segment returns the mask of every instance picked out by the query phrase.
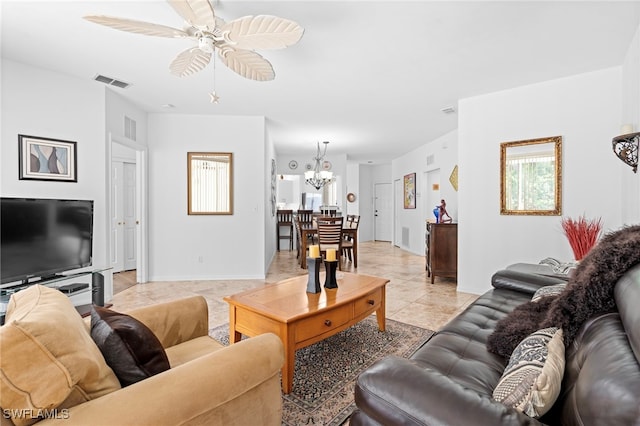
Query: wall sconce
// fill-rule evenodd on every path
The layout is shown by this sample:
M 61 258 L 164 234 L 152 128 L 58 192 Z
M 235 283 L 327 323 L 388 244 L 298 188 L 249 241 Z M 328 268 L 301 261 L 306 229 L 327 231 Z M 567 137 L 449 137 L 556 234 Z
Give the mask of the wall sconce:
M 640 132 L 633 133 L 633 127 L 630 125 L 624 125 L 622 128 L 622 134 L 613 138 L 612 145 L 613 150 L 617 157 L 621 159 L 625 163 L 632 167 L 633 172 L 637 174 L 638 160 L 638 153 L 640 142 Z

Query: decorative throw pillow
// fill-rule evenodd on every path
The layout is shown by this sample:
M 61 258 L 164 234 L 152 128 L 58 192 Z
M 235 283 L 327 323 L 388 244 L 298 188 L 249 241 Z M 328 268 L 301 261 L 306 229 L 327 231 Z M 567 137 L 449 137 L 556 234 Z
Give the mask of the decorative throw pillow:
M 564 373 L 565 361 L 565 350 L 562 333 L 562 329 L 553 327 L 539 330 L 526 337 L 515 349 L 501 378 L 493 393 L 493 398 L 497 401 L 516 409 L 536 419 L 546 413 L 554 404 L 559 394 Z
M 17 425 L 29 425 L 39 420 L 38 415 L 46 410 L 69 408 L 117 390 L 121 387 L 116 376 L 106 363 L 98 348 L 91 338 L 81 317 L 67 296 L 57 290 L 39 285 L 33 285 L 12 295 L 7 308 L 6 323 L 0 330 L 0 405 L 7 415 L 11 414 L 13 423 Z
M 123 387 L 130 385 L 146 378 L 162 372 L 168 370 L 170 366 L 166 353 L 160 342 L 153 332 L 141 322 L 131 316 L 113 311 L 99 306 L 94 306 L 91 313 L 91 336 L 97 344 L 107 363 L 113 370 Z
M 565 290 L 567 283 L 560 283 L 554 285 L 544 286 L 540 288 L 536 291 L 532 297 L 531 302 L 535 302 L 539 301 L 542 297 L 557 296 Z

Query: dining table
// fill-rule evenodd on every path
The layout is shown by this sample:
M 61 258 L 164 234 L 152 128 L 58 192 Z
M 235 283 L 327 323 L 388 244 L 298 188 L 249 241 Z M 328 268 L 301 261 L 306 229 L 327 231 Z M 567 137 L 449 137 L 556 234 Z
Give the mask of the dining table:
M 307 256 L 308 240 L 314 236 L 317 236 L 318 229 L 316 223 L 300 223 L 300 230 L 301 268 L 306 269 L 307 267 Z M 351 222 L 344 222 L 342 230 L 343 236 L 347 235 L 351 237 L 353 241 L 353 265 L 356 269 L 358 265 L 358 225 Z

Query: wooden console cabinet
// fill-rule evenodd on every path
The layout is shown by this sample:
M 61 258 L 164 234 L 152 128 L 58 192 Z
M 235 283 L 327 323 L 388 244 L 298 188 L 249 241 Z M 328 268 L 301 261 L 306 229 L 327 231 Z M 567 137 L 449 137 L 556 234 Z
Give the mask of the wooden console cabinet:
M 426 222 L 426 247 L 425 251 L 426 259 L 426 269 L 428 274 L 431 278 L 432 285 L 436 275 L 446 277 L 457 278 L 457 224 L 447 223 L 438 224 Z

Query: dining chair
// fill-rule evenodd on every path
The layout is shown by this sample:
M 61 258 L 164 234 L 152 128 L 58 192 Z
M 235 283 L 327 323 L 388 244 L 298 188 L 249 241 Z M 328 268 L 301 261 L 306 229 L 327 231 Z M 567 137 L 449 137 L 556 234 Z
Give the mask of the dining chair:
M 342 248 L 343 254 L 348 261 L 353 261 L 353 247 L 354 243 L 353 239 L 350 235 L 345 233 L 344 238 L 342 242 Z M 360 215 L 347 215 L 347 219 L 346 223 L 349 228 L 355 228 L 357 233 L 359 225 Z
M 308 226 L 313 226 L 313 210 L 297 210 L 297 218 L 299 222 L 301 227 Z M 307 237 L 309 244 L 314 243 L 314 234 L 308 234 Z
M 277 226 L 277 230 L 276 234 L 277 240 L 277 250 L 280 251 L 280 245 L 281 239 L 285 239 L 289 240 L 289 244 L 290 250 L 293 250 L 293 210 L 277 210 L 276 216 Z M 281 234 L 281 227 L 289 230 L 288 234 Z
M 318 243 L 320 252 L 322 257 L 326 258 L 326 252 L 328 249 L 332 249 L 336 250 L 336 257 L 339 269 L 342 270 L 341 259 L 343 237 L 342 236 L 342 230 L 344 218 L 342 217 L 318 217 L 317 219 Z

